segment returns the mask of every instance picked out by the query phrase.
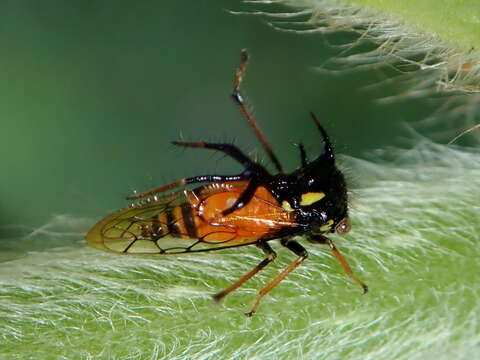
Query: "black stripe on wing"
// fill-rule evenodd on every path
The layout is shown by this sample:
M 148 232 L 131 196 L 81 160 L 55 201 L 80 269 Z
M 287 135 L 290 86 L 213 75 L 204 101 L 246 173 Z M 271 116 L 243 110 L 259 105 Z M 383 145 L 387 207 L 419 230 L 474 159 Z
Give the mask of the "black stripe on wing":
M 106 251 L 132 255 L 154 255 L 175 254 L 216 250 L 247 245 L 251 243 L 233 244 L 227 244 L 230 240 L 219 242 L 210 242 L 190 236 L 196 234 L 196 230 L 191 207 L 183 191 L 154 201 L 143 202 L 117 212 L 100 221 L 87 235 L 87 241 L 93 246 Z M 181 210 L 182 219 L 174 220 L 173 211 L 179 205 Z M 179 232 L 181 228 L 185 229 L 186 233 Z M 212 233 L 205 236 L 213 235 Z

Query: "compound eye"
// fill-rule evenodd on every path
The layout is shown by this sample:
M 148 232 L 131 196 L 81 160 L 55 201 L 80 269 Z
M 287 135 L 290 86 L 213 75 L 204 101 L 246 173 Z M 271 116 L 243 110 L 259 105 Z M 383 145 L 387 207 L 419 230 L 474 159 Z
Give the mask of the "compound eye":
M 349 232 L 351 228 L 351 224 L 349 219 L 348 217 L 344 217 L 336 226 L 334 230 L 340 234 L 345 234 Z

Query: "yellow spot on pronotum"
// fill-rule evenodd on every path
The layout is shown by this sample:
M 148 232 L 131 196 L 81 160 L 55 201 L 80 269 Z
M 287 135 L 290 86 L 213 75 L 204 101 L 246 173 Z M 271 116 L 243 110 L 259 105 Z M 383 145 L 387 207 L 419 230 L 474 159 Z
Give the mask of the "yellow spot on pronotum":
M 330 220 L 327 221 L 326 224 L 320 227 L 320 231 L 322 232 L 326 232 L 330 230 L 332 225 L 333 225 L 334 221 L 330 219 Z
M 284 200 L 282 203 L 282 208 L 289 212 L 294 211 L 294 209 L 293 209 L 288 201 Z
M 310 192 L 308 193 L 302 194 L 301 197 L 300 205 L 303 206 L 307 206 L 312 204 L 320 200 L 325 197 L 325 194 L 322 192 Z

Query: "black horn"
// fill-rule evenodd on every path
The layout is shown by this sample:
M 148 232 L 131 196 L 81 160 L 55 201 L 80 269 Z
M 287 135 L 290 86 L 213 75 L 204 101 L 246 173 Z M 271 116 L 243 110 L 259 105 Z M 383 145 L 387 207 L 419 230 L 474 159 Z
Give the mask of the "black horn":
M 320 123 L 316 116 L 312 111 L 310 114 L 312 118 L 320 132 L 322 136 L 324 144 L 324 149 L 323 153 L 320 157 L 325 161 L 333 164 L 335 161 L 333 150 L 333 147 L 331 143 L 327 133 Z

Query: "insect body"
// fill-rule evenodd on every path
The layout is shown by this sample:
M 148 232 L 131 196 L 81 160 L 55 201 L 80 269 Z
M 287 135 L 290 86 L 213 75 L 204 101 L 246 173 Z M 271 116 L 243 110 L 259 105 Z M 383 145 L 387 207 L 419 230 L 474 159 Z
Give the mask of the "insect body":
M 210 149 L 222 152 L 236 160 L 244 167 L 244 171 L 236 175 L 205 175 L 186 178 L 143 193 L 133 195 L 129 199 L 144 199 L 103 219 L 93 227 L 87 235 L 87 243 L 102 250 L 123 254 L 157 255 L 204 252 L 254 244 L 265 252 L 266 258 L 250 271 L 226 289 L 213 296 L 218 301 L 236 289 L 275 259 L 276 254 L 267 241 L 280 239 L 281 244 L 297 255 L 296 259 L 260 291 L 254 304 L 246 315 L 250 316 L 255 313 L 263 297 L 307 258 L 308 253 L 293 237 L 302 235 L 311 242 L 325 244 L 329 246 L 349 277 L 361 285 L 365 293 L 369 290 L 364 283 L 353 275 L 349 265 L 326 234 L 337 232 L 341 234 L 348 232 L 350 228 L 348 216 L 347 191 L 343 174 L 337 169 L 332 145 L 326 132 L 313 114 L 312 118 L 322 137 L 324 150 L 316 160 L 308 161 L 304 147 L 299 144 L 301 167 L 288 175 L 284 173 L 281 165 L 243 100 L 239 88 L 249 58 L 243 49 L 241 65 L 235 76 L 233 98 L 278 171 L 276 175 L 270 174 L 262 165 L 253 161 L 234 145 L 202 142 L 172 142 L 179 146 Z M 195 183 L 209 183 L 191 190 L 186 189 L 165 195 L 157 195 L 176 188 Z
M 297 226 L 294 221 L 293 214 L 280 207 L 271 193 L 262 186 L 257 189 L 248 205 L 228 215 L 223 215 L 222 210 L 232 205 L 248 185 L 243 181 L 210 184 L 193 190 L 175 193 L 170 196 L 132 206 L 111 215 L 103 220 L 92 229 L 87 238 L 90 244 L 100 249 L 127 254 L 167 254 L 206 251 L 256 243 L 260 240 L 277 238 L 276 233 L 287 227 Z

